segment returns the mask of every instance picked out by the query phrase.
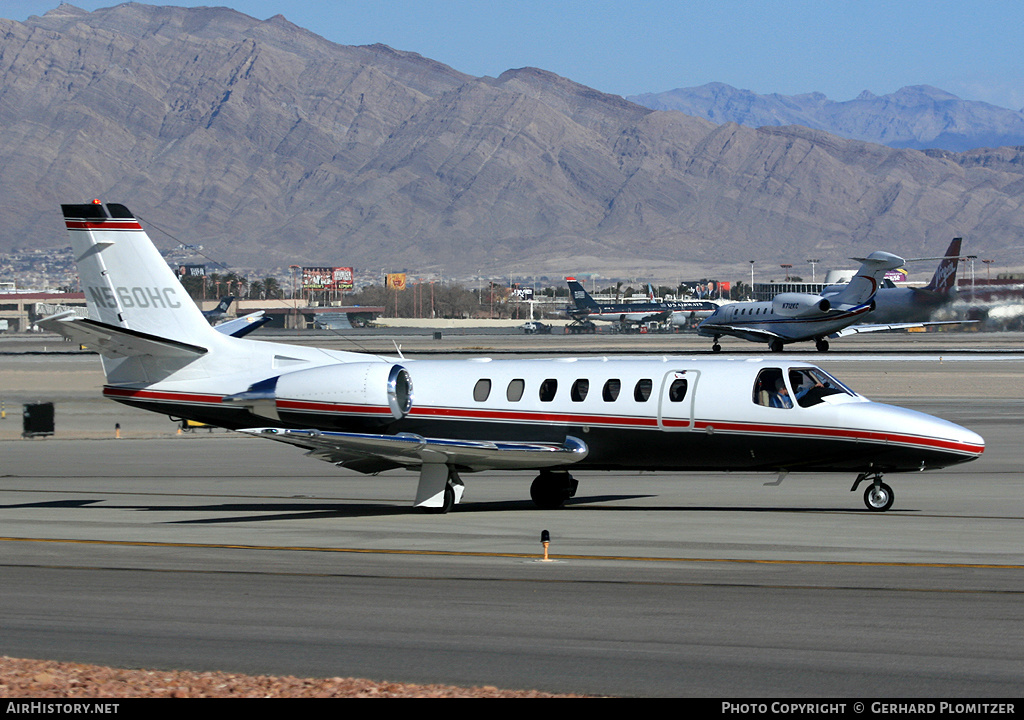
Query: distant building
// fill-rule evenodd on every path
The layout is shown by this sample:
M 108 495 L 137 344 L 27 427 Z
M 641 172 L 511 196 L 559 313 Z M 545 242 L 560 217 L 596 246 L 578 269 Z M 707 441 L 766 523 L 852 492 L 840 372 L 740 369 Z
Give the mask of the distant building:
M 84 293 L 66 293 L 35 291 L 36 292 L 0 292 L 0 320 L 7 320 L 8 332 L 21 332 L 30 330 L 36 321 L 43 317 L 67 310 L 72 310 L 82 315 L 86 315 L 86 302 Z

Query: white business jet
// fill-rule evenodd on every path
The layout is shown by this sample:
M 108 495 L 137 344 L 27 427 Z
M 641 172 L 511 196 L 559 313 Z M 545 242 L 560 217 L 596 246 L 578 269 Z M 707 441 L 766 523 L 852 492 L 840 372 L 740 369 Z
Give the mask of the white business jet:
M 830 340 L 849 334 L 900 330 L 950 322 L 921 322 L 878 324 L 859 324 L 876 308 L 876 294 L 887 271 L 901 267 L 905 262 L 901 257 L 877 250 L 864 259 L 860 269 L 847 285 L 820 295 L 809 293 L 781 293 L 769 301 L 724 304 L 697 326 L 698 334 L 713 338 L 712 350 L 721 351 L 719 339 L 727 335 L 754 342 L 767 342 L 772 352 L 781 352 L 785 344 L 814 339 L 817 351 L 828 351 Z
M 629 358 L 413 360 L 266 342 L 218 332 L 203 318 L 131 212 L 124 205 L 95 203 L 62 206 L 91 316 L 55 315 L 39 323 L 98 350 L 106 376 L 104 396 L 132 406 L 301 446 L 316 458 L 369 474 L 401 467 L 419 472 L 415 506 L 445 513 L 462 499 L 465 473 L 498 469 L 537 472 L 530 494 L 540 508 L 561 507 L 576 491 L 570 469 L 629 470 L 701 470 L 845 472 L 857 475 L 853 489 L 869 480 L 864 499 L 871 510 L 888 510 L 894 496 L 882 473 L 925 470 L 973 460 L 983 454 L 984 440 L 974 432 L 929 415 L 868 401 L 820 369 L 803 362 L 662 357 Z

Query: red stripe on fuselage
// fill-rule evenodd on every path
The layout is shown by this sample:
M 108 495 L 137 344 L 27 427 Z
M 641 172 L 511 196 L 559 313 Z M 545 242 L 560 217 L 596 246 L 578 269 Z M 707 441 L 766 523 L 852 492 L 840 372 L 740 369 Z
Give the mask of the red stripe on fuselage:
M 887 444 L 893 443 L 935 449 L 939 449 L 980 456 L 985 446 L 945 439 L 885 432 L 851 429 L 805 426 L 792 426 L 768 424 L 733 423 L 727 422 L 699 421 L 693 425 L 696 430 L 767 434 L 859 441 Z
M 893 444 L 979 456 L 984 452 L 984 446 L 940 438 L 856 429 L 708 420 L 697 420 L 692 425 L 693 431 L 716 432 L 740 435 L 749 434 L 836 440 L 876 444 Z M 657 417 L 600 415 L 528 411 L 512 411 L 420 406 L 411 409 L 409 418 L 426 420 L 485 421 L 500 423 L 546 423 L 558 425 L 635 429 L 659 429 Z M 222 405 L 223 395 L 188 393 L 105 387 L 104 396 L 131 401 L 163 402 L 202 405 Z M 379 416 L 391 414 L 387 407 L 278 399 L 277 408 L 282 411 L 305 412 L 357 416 Z M 672 428 L 688 428 L 691 422 L 685 418 L 662 417 L 661 426 Z
M 657 427 L 657 419 L 651 417 L 594 415 L 525 411 L 479 410 L 460 408 L 422 407 L 414 406 L 409 414 L 413 417 L 453 419 L 454 420 L 488 420 L 502 422 L 547 422 L 559 424 L 592 425 L 607 425 L 638 427 Z
M 66 220 L 66 227 L 70 230 L 125 230 L 142 231 L 141 225 L 136 222 L 112 221 L 82 221 Z

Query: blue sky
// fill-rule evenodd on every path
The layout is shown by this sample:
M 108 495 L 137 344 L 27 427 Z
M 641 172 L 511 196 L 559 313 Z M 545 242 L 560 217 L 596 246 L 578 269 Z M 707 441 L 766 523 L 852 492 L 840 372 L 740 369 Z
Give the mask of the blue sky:
M 174 5 L 224 5 L 261 19 L 278 14 L 335 42 L 346 44 L 382 43 L 438 60 L 472 76 L 497 75 L 507 69 L 534 65 L 603 91 L 623 95 L 662 91 L 716 81 L 761 93 L 795 94 L 820 90 L 834 100 L 850 100 L 865 89 L 881 96 L 907 85 L 931 84 L 965 98 L 1017 109 L 1024 107 L 1024 4 L 1013 0 L 701 0 L 375 0 L 208 0 L 201 2 L 178 0 Z M 21 20 L 54 8 L 59 0 L 0 0 L 0 17 Z M 117 3 L 80 0 L 74 4 L 89 11 Z

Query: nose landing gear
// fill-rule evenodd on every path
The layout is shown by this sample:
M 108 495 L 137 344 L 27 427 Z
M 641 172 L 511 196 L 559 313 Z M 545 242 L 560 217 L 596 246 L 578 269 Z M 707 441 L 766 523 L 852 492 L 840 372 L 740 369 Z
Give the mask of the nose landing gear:
M 851 492 L 856 490 L 863 481 L 869 479 L 873 482 L 865 489 L 863 499 L 868 510 L 880 512 L 890 509 L 894 501 L 894 493 L 891 487 L 882 481 L 882 473 L 873 471 L 859 474 L 851 488 Z

